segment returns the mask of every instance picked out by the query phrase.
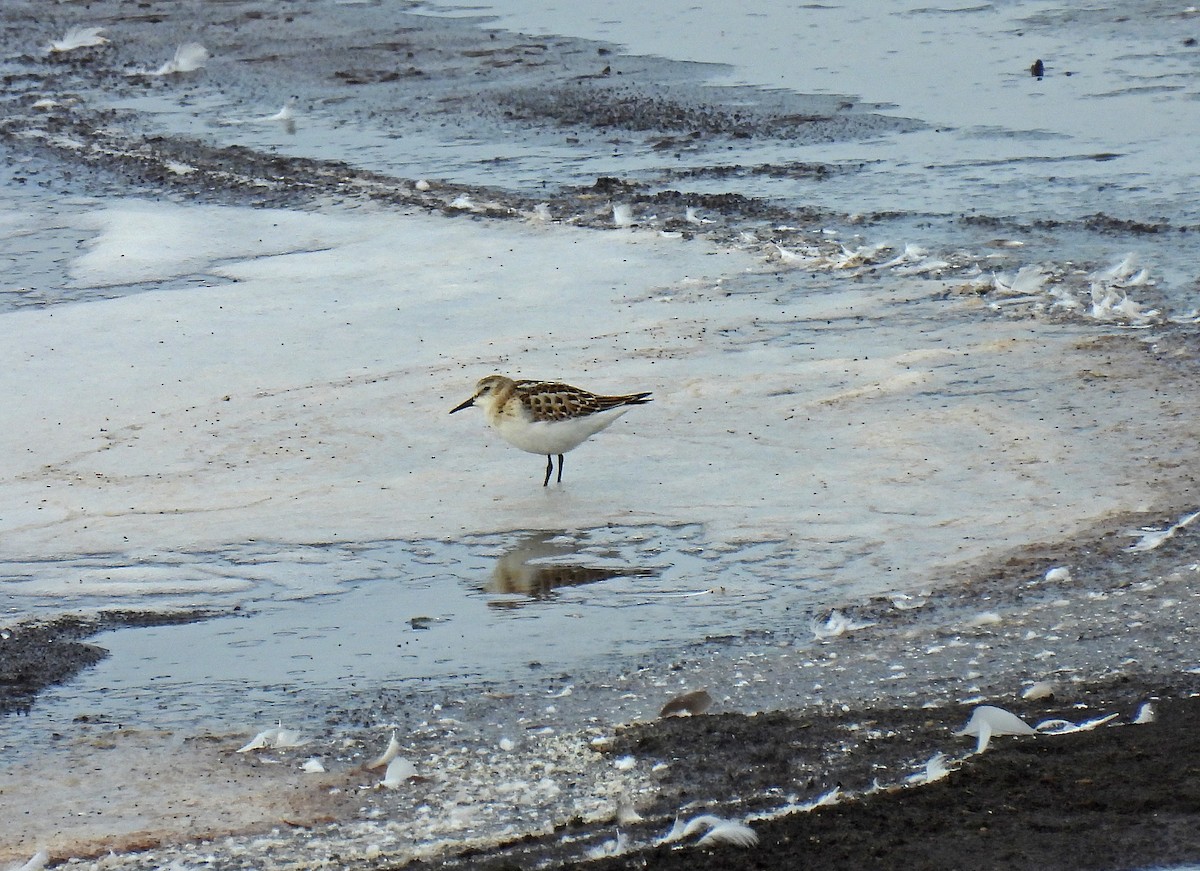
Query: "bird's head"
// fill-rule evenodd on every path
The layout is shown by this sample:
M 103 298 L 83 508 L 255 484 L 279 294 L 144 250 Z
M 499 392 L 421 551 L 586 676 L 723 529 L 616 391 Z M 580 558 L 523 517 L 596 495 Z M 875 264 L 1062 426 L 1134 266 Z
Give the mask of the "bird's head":
M 451 414 L 475 405 L 486 407 L 505 398 L 500 394 L 506 394 L 514 385 L 512 379 L 499 375 L 491 375 L 485 377 L 478 382 L 474 395 L 451 410 Z

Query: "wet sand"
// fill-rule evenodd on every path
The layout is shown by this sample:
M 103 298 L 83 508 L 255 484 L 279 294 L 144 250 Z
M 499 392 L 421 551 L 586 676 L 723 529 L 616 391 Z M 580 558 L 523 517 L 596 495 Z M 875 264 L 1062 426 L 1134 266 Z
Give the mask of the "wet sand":
M 1131 554 L 1129 530 L 1149 523 L 1164 529 L 1194 507 L 1193 470 L 1182 469 L 1159 505 L 1117 517 L 1073 540 L 1020 549 L 994 564 L 965 566 L 910 611 L 876 600 L 846 613 L 863 625 L 808 648 L 795 636 L 747 633 L 567 674 L 540 663 L 518 687 L 488 685 L 433 692 L 361 690 L 326 711 L 320 746 L 338 763 L 327 777 L 305 781 L 291 773 L 313 747 L 284 751 L 264 761 L 236 752 L 247 736 L 213 735 L 189 756 L 186 771 L 235 769 L 256 810 L 238 821 L 189 809 L 186 824 L 153 819 L 107 837 L 101 820 L 87 836 L 30 825 L 0 851 L 3 861 L 16 861 L 52 835 L 55 860 L 131 851 L 94 862 L 99 867 L 156 867 L 218 855 L 221 867 L 314 867 L 414 867 L 409 856 L 437 867 L 567 867 L 628 837 L 623 855 L 595 859 L 594 867 L 1130 868 L 1200 861 L 1199 804 L 1190 758 L 1197 750 L 1196 659 L 1198 532 L 1190 526 L 1156 549 Z M 55 192 L 179 197 L 191 201 L 294 207 L 325 201 L 368 201 L 470 218 L 515 218 L 549 199 L 581 227 L 610 227 L 614 191 L 643 212 L 701 207 L 716 220 L 702 232 L 726 240 L 759 223 L 852 218 L 731 193 L 682 194 L 607 175 L 546 191 L 527 181 L 506 186 L 417 180 L 330 158 L 294 156 L 166 133 L 134 112 L 33 110 L 35 97 L 104 86 L 103 49 L 9 74 L 16 111 L 0 127 L 8 151 L 21 157 L 22 181 Z M 921 121 L 889 118 L 862 106 L 849 118 L 787 94 L 752 112 L 716 107 L 718 93 L 688 81 L 684 70 L 647 59 L 625 59 L 621 73 L 644 84 L 612 89 L 613 48 L 562 40 L 472 35 L 460 26 L 428 23 L 364 52 L 353 33 L 307 65 L 299 64 L 314 36 L 297 29 L 282 67 L 333 90 L 358 89 L 356 111 L 369 115 L 412 101 L 414 88 L 442 108 L 404 118 L 420 134 L 473 117 L 494 135 L 566 125 L 598 144 L 615 135 L 693 154 L 720 138 L 809 137 L 816 141 L 919 128 Z M 416 848 L 352 834 L 358 803 L 399 818 L 428 806 L 449 807 L 450 775 L 422 775 L 395 791 L 381 792 L 361 765 L 379 750 L 379 721 L 410 724 L 417 750 L 459 741 L 473 753 L 494 746 L 497 731 L 555 725 L 560 768 L 592 800 L 580 814 L 522 821 L 510 837 L 477 836 L 472 826 Z M 44 690 L 95 664 L 104 650 L 86 641 L 96 630 L 202 617 L 183 611 L 16 625 L 0 643 L 0 711 L 20 712 Z M 839 785 L 846 798 L 827 807 L 752 823 L 758 847 L 653 845 L 676 816 L 709 813 L 738 818 L 817 798 Z M 230 91 L 264 104 L 283 103 L 289 87 L 266 50 L 253 49 L 265 26 L 249 4 L 228 4 L 228 54 L 239 57 Z M 1002 704 L 1032 722 L 1118 714 L 1113 724 L 1075 735 L 998 738 L 984 754 L 970 757 L 971 739 L 953 737 L 976 703 Z M 131 22 L 116 5 L 92 4 L 96 24 L 123 22 L 149 66 L 189 31 L 153 5 Z M 1115 357 L 1148 355 L 1172 375 L 1173 398 L 1197 370 L 1194 328 L 1165 326 L 1153 349 L 1119 338 Z M 83 724 L 78 750 L 141 741 L 151 759 L 169 765 L 174 738 L 143 740 L 114 723 Z M 711 714 L 657 722 L 653 712 L 678 690 L 702 685 L 719 699 Z M 960 762 L 947 778 L 923 787 L 903 785 L 938 750 Z M 854 172 L 852 168 L 809 164 L 753 167 L 738 172 L 818 177 Z M 532 736 L 503 777 L 521 782 L 548 751 Z M 39 4 L 10 4 L 4 14 L 24 40 L 45 9 Z M 1158 231 L 1099 216 L 1091 228 L 1115 240 Z M 1052 701 L 1022 701 L 1021 689 L 1043 678 L 1055 684 Z M 552 90 L 538 71 L 551 59 L 574 73 Z M 485 766 L 463 778 L 485 791 L 503 779 Z M 616 825 L 610 811 L 630 802 L 645 821 Z M 637 778 L 612 784 L 613 767 L 628 756 Z M 662 224 L 667 232 L 700 233 L 696 225 L 677 217 Z M 1128 724 L 1145 702 L 1154 704 L 1154 723 Z M 1047 570 L 1070 565 L 1070 579 L 1048 582 Z M 210 793 L 214 804 L 237 802 L 236 790 Z M 715 169 L 679 171 L 679 178 L 721 175 Z M 518 798 L 490 797 L 516 814 Z M 33 786 L 9 793 L 28 805 Z M 489 76 L 484 92 L 460 85 Z M 414 61 L 396 68 L 399 48 Z M 135 773 L 153 782 L 153 767 Z

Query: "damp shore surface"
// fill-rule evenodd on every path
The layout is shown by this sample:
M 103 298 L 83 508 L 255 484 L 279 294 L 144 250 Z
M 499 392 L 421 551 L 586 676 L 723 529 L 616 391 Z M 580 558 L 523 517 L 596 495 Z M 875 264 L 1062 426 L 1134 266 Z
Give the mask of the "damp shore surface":
M 532 662 L 523 678 L 505 681 L 465 680 L 404 689 L 386 681 L 295 694 L 294 746 L 274 746 L 270 730 L 158 729 L 113 718 L 103 698 L 67 693 L 65 708 L 74 714 L 38 754 L 12 745 L 2 805 L 19 838 L 12 857 L 47 842 L 96 867 L 311 867 L 317 865 L 361 867 L 558 867 L 589 860 L 610 867 L 681 863 L 744 868 L 804 861 L 821 868 L 868 860 L 880 867 L 945 867 L 963 854 L 982 864 L 1091 868 L 1171 866 L 1195 861 L 1195 777 L 1186 762 L 1194 737 L 1197 677 L 1189 639 L 1197 622 L 1196 543 L 1183 536 L 1147 552 L 1114 547 L 1112 529 L 1069 553 L 1054 549 L 1003 561 L 955 590 L 938 593 L 904 611 L 883 600 L 849 612 L 816 644 L 808 633 L 760 632 L 570 670 Z M 676 823 L 707 816 L 739 821 L 756 832 L 756 847 L 698 843 L 704 831 L 662 844 Z M 976 734 L 961 734 L 975 708 L 1000 705 L 1043 733 L 995 737 L 981 754 Z M 712 706 L 690 717 L 660 719 L 658 710 L 675 697 L 704 689 Z M 399 782 L 384 787 L 386 762 L 375 767 L 391 737 L 403 766 Z M 68 771 L 88 771 L 87 782 L 46 774 L 47 756 Z M 1069 558 L 1074 571 L 1044 576 L 1050 555 Z M 266 699 L 283 689 L 250 685 Z M 950 771 L 930 783 L 931 764 Z M 320 773 L 301 770 L 312 759 L 322 762 Z
M 1123 5 L 1063 11 L 1028 2 L 938 9 L 887 4 L 867 18 L 822 7 L 731 17 L 718 39 L 690 5 L 561 22 L 561 12 L 362 3 L 89 6 L 11 3 L 2 12 L 0 395 L 11 420 L 0 436 L 0 747 L 0 859 L 110 868 L 630 866 L 1147 868 L 1200 861 L 1192 769 L 1200 549 L 1197 533 L 1197 217 L 1188 184 L 1197 71 L 1194 11 L 1148 2 L 1133 21 Z M 451 409 L 489 372 L 563 379 L 608 392 L 652 390 L 655 399 L 568 457 L 564 485 L 540 488 L 541 458 L 518 453 Z M 666 840 L 675 823 L 709 815 L 750 827 L 758 845 L 700 844 L 702 831 Z M 1001 706 L 1041 730 L 1017 736 L 956 735 L 980 705 Z M 104 27 L 105 43 L 53 53 L 46 48 L 74 26 Z M 694 30 L 688 45 L 666 51 L 660 14 Z M 197 70 L 163 66 L 189 41 L 210 55 Z M 659 718 L 679 696 L 709 701 L 691 717 Z M 807 65 L 786 48 L 816 31 L 824 37 Z

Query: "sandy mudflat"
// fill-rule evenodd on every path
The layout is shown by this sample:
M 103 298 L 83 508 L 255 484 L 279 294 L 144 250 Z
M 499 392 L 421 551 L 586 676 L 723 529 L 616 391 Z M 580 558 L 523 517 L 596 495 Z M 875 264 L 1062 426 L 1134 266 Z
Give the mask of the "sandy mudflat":
M 103 868 L 592 867 L 1129 869 L 1200 862 L 1196 745 L 1200 551 L 1196 316 L 1186 313 L 1194 218 L 1104 194 L 1108 183 L 1144 193 L 1139 169 L 1090 144 L 1044 183 L 1088 190 L 1076 213 L 1013 217 L 1006 208 L 1037 188 L 983 160 L 932 168 L 919 155 L 890 176 L 889 136 L 932 146 L 933 122 L 849 98 L 712 86 L 703 65 L 627 55 L 605 42 L 508 32 L 369 4 L 206 4 L 180 17 L 174 3 L 70 5 L 4 3 L 7 103 L 0 125 L 7 232 L 5 396 L 30 430 L 8 429 L 1 553 L 8 605 L 1 641 L 0 864 L 49 850 L 52 862 Z M 540 458 L 502 454 L 477 428 L 446 429 L 446 413 L 480 369 L 568 364 L 601 378 L 657 379 L 653 419 L 568 462 L 568 488 L 540 492 Z M 1076 734 L 997 737 L 981 756 L 957 731 L 980 703 L 1007 708 L 1028 722 L 1113 720 Z M 676 820 L 709 813 L 750 823 L 757 847 L 656 844 Z M 143 75 L 195 37 L 213 51 L 206 69 L 170 81 Z M 78 22 L 106 26 L 113 43 L 54 57 L 43 46 Z M 920 190 L 979 179 L 991 192 L 937 217 Z M 386 788 L 368 764 L 395 733 L 416 774 Z M 173 680 L 178 661 L 212 659 L 217 645 L 249 674 Z M 298 747 L 246 748 L 283 710 L 304 736 Z M 700 687 L 715 699 L 708 714 L 660 721 L 665 701 Z M 904 195 L 867 215 L 836 207 L 854 185 Z M 518 312 L 491 346 L 499 289 Z M 953 771 L 928 786 L 914 783 L 936 752 Z M 1120 258 L 1134 249 L 1158 255 L 1151 280 Z M 298 95 L 295 130 L 265 119 Z M 1013 149 L 1039 151 L 1053 138 L 1025 129 Z M 859 142 L 882 147 L 871 160 L 836 160 Z M 1151 37 L 1181 13 L 1146 16 Z M 783 815 L 838 789 L 836 803 Z M 368 624 L 375 646 L 345 652 Z M 1027 22 L 1040 34 L 1059 28 L 1053 16 Z M 381 597 L 413 586 L 424 599 Z M 508 548 L 527 536 L 543 553 Z

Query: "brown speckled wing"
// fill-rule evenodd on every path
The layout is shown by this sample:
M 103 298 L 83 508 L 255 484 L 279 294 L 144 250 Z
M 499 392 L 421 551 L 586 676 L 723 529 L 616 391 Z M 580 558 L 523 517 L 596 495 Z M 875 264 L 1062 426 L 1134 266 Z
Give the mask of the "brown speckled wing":
M 619 396 L 601 396 L 561 383 L 529 381 L 517 381 L 515 393 L 526 407 L 535 421 L 554 421 L 589 415 L 623 405 L 649 402 L 649 393 L 643 393 Z

